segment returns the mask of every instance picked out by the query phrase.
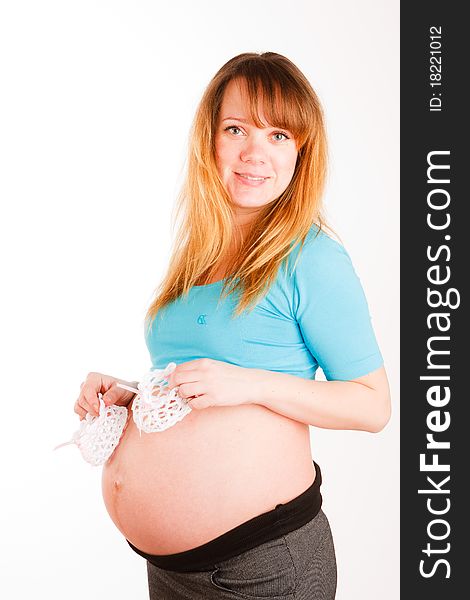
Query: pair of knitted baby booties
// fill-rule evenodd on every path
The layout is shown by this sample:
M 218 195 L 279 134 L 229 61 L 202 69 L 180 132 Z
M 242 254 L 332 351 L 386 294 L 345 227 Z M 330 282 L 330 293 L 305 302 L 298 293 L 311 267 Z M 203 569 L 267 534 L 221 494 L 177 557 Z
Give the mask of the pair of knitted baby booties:
M 150 433 L 162 431 L 172 426 L 182 419 L 190 412 L 191 408 L 184 399 L 179 396 L 176 387 L 169 391 L 167 377 L 176 367 L 176 363 L 169 363 L 165 369 L 161 370 L 153 369 L 147 372 L 139 383 L 137 389 L 118 383 L 118 387 L 136 392 L 132 407 L 133 419 L 141 432 Z M 128 409 L 124 406 L 111 405 L 105 406 L 101 393 L 98 394 L 100 405 L 99 416 L 92 416 L 88 413 L 80 423 L 80 427 L 73 435 L 71 440 L 59 445 L 55 449 L 71 444 L 77 444 L 85 461 L 95 466 L 101 466 L 109 459 L 120 442 L 128 417 Z

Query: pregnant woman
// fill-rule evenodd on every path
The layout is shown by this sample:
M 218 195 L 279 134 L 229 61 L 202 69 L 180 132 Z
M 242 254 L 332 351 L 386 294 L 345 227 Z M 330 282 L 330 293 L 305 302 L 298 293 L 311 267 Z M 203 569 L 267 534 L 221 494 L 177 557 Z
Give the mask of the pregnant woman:
M 366 299 L 346 249 L 327 232 L 321 202 L 326 170 L 326 143 L 321 104 L 307 79 L 291 61 L 277 53 L 244 53 L 229 60 L 210 81 L 196 112 L 190 136 L 187 176 L 177 206 L 183 216 L 167 271 L 145 318 L 145 338 L 154 369 L 164 369 L 171 361 L 177 365 L 167 381 L 193 409 L 184 419 L 162 432 L 141 434 L 130 417 L 119 445 L 103 469 L 103 497 L 110 516 L 134 551 L 147 560 L 150 600 L 233 598 L 334 599 L 336 587 L 336 558 L 329 523 L 322 509 L 320 466 L 312 460 L 309 426 L 378 432 L 387 424 L 390 414 L 389 385 L 372 326 Z M 136 384 L 98 373 L 88 374 L 74 408 L 81 418 L 98 412 L 98 392 L 106 403 L 131 406 L 134 396 L 116 383 Z M 314 380 L 318 366 L 323 370 L 327 381 Z

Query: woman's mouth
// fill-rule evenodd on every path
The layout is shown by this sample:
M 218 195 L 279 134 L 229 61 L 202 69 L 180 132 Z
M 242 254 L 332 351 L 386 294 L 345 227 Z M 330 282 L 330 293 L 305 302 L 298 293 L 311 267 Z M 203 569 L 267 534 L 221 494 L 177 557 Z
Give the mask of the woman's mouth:
M 268 179 L 270 178 L 266 177 L 261 177 L 251 176 L 243 174 L 240 174 L 235 172 L 237 179 L 246 185 L 253 186 L 251 187 L 256 187 L 261 185 Z

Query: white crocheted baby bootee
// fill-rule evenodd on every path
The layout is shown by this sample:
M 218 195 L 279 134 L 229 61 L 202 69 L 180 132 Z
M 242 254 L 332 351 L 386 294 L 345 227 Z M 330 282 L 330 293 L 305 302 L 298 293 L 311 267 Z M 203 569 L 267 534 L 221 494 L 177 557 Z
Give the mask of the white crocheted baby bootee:
M 162 370 L 152 369 L 145 374 L 138 385 L 138 391 L 132 404 L 133 419 L 140 431 L 148 433 L 159 432 L 167 429 L 181 420 L 192 410 L 185 400 L 178 395 L 178 387 L 168 391 L 167 377 L 176 367 L 176 363 L 169 363 L 166 368 Z M 121 384 L 116 384 L 120 387 L 128 388 Z
M 71 440 L 55 447 L 55 449 L 71 444 L 76 444 L 80 450 L 83 458 L 89 463 L 94 466 L 99 466 L 104 464 L 111 456 L 120 441 L 127 420 L 128 412 L 126 407 L 117 405 L 105 406 L 101 393 L 98 394 L 100 405 L 99 416 L 93 416 L 87 413 L 85 418 L 80 423 L 80 427 L 73 435 Z
M 162 431 L 172 426 L 181 420 L 192 410 L 185 400 L 178 395 L 178 387 L 168 390 L 167 376 L 176 368 L 176 363 L 169 363 L 164 370 L 150 369 L 135 388 L 117 382 L 116 386 L 136 393 L 132 407 L 134 421 L 141 432 L 151 433 Z M 79 429 L 73 434 L 72 439 L 55 447 L 54 450 L 72 444 L 76 444 L 85 460 L 96 467 L 102 465 L 110 458 L 120 441 L 127 421 L 128 411 L 126 407 L 117 405 L 105 406 L 101 393 L 99 393 L 100 410 L 98 417 L 88 414 L 80 423 Z

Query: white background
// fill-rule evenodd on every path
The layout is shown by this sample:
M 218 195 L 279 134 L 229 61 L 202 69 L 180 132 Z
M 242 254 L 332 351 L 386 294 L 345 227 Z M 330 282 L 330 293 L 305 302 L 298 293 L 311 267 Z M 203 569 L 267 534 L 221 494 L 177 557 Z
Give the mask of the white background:
M 101 497 L 101 468 L 88 466 L 73 445 L 52 453 L 53 446 L 68 439 L 79 424 L 72 407 L 88 371 L 99 371 L 129 380 L 137 379 L 151 366 L 143 335 L 143 317 L 169 256 L 171 214 L 182 177 L 187 136 L 196 105 L 212 75 L 230 58 L 245 51 L 273 51 L 286 55 L 307 75 L 325 107 L 330 144 L 331 167 L 326 199 L 330 221 L 342 238 L 363 285 L 392 388 L 394 417 L 380 434 L 311 429 L 313 456 L 322 468 L 324 509 L 332 525 L 338 560 L 338 600 L 394 600 L 399 597 L 399 336 L 399 1 L 377 0 L 216 2 L 190 0 L 168 3 L 138 0 L 10 1 L 0 7 L 0 46 L 1 282 L 1 353 L 3 400 L 0 437 L 1 474 L 0 481 L 0 595 L 10 600 L 34 597 L 52 600 L 147 599 L 145 560 L 133 553 L 106 513 Z

